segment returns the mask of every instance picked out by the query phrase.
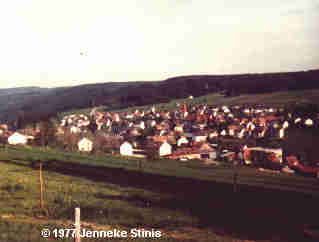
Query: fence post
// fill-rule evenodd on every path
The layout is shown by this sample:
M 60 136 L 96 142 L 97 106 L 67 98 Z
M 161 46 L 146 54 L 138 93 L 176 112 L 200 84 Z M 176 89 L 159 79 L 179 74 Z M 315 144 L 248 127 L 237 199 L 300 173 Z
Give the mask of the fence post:
M 75 229 L 76 231 L 75 235 L 74 242 L 81 242 L 80 231 L 80 208 L 75 208 Z
M 237 192 L 237 171 L 236 173 L 235 169 L 234 167 L 233 181 L 233 192 Z
M 42 210 L 44 208 L 43 193 L 43 186 L 42 171 L 42 161 L 40 161 L 40 170 L 39 174 L 40 178 L 40 206 Z
M 234 160 L 233 163 L 233 192 L 235 192 L 235 194 L 238 190 L 237 184 L 238 174 L 239 171 L 237 170 L 239 169 L 238 165 L 238 161 L 236 160 Z

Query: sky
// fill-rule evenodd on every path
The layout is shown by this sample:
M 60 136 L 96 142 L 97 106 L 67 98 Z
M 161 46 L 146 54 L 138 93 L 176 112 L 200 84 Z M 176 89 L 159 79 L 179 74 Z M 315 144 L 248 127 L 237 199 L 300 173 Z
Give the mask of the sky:
M 265 1 L 245 0 L 226 0 L 222 1 L 202 0 L 75 0 L 11 0 L 1 3 L 0 12 L 0 88 L 31 86 L 52 87 L 77 85 L 88 83 L 127 81 L 143 81 L 162 80 L 174 76 L 198 74 L 227 74 L 299 71 L 319 68 L 319 0 L 269 0 Z

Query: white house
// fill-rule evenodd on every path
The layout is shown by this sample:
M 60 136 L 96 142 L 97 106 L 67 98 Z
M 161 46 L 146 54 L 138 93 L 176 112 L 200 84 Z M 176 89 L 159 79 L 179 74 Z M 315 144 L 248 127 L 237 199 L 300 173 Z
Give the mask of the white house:
M 172 146 L 168 143 L 165 141 L 164 142 L 159 148 L 159 156 L 163 156 L 172 154 Z
M 181 126 L 175 126 L 174 131 L 177 132 L 183 132 L 183 127 Z
M 314 125 L 313 124 L 313 121 L 312 120 L 308 118 L 305 122 L 305 125 L 310 126 Z
M 127 114 L 126 117 L 128 119 L 133 119 L 134 117 L 134 115 L 132 114 Z
M 289 122 L 287 121 L 286 120 L 283 124 L 283 128 L 285 129 L 289 127 Z
M 104 124 L 104 122 L 100 119 L 96 119 L 96 123 L 98 131 L 99 130 L 101 130 L 101 129 Z
M 179 140 L 178 138 L 177 145 L 177 146 L 181 146 L 183 144 L 187 144 L 190 142 L 185 138 L 187 137 L 182 136 Z
M 235 134 L 235 130 L 233 129 L 229 129 L 229 134 L 230 136 L 234 136 Z
M 213 132 L 208 136 L 211 138 L 213 138 L 218 137 L 218 133 L 219 132 L 215 131 Z
M 273 149 L 258 147 L 253 147 L 251 148 L 245 148 L 244 151 L 244 159 L 246 164 L 252 163 L 251 162 L 251 156 L 250 152 L 253 151 L 259 151 L 267 153 L 273 153 L 274 155 L 274 160 L 271 161 L 276 162 L 282 163 L 283 161 L 283 157 L 282 159 L 283 153 L 283 152 L 281 148 L 277 149 Z
M 141 129 L 145 129 L 145 125 L 144 121 L 141 121 L 139 126 Z
M 238 138 L 242 139 L 243 138 L 245 133 L 245 129 L 242 129 L 238 134 Z
M 152 120 L 151 125 L 151 127 L 155 127 L 156 125 L 156 121 L 154 120 Z
M 91 152 L 93 148 L 93 142 L 87 138 L 85 138 L 81 139 L 78 143 L 78 150 L 80 151 Z
M 120 154 L 123 155 L 128 156 L 132 156 L 133 154 L 133 146 L 128 142 L 124 142 L 120 147 Z
M 119 122 L 120 120 L 120 118 L 118 114 L 116 114 L 115 117 L 115 122 Z
M 73 133 L 79 133 L 81 131 L 79 127 L 73 126 L 70 128 L 70 132 Z
M 294 123 L 296 124 L 300 122 L 301 120 L 301 118 L 297 117 L 299 118 L 295 119 Z
M 197 142 L 205 142 L 207 138 L 207 136 L 205 135 L 197 135 L 196 137 L 195 135 L 194 141 Z
M 283 139 L 285 134 L 284 130 L 285 130 L 283 127 L 281 130 L 280 128 L 279 134 L 279 138 L 282 139 Z
M 226 136 L 227 132 L 226 134 L 226 130 L 222 130 L 220 134 L 223 136 Z
M 32 139 L 35 137 L 31 136 L 26 136 L 17 132 L 13 133 L 8 139 L 8 143 L 13 145 L 22 144 L 26 144 L 28 140 L 28 139 Z

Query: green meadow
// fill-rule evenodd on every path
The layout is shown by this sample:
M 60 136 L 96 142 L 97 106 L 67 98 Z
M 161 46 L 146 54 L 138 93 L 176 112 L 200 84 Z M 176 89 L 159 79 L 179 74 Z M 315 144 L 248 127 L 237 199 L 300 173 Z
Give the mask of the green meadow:
M 317 207 L 319 182 L 316 178 L 297 175 L 264 173 L 248 167 L 239 168 L 238 188 L 237 192 L 233 192 L 233 170 L 230 164 L 219 165 L 206 165 L 199 161 L 185 162 L 164 159 L 152 161 L 103 155 L 89 155 L 63 152 L 58 150 L 29 147 L 14 147 L 6 145 L 0 152 L 0 241 L 51 241 L 40 236 L 40 231 L 44 228 L 72 228 L 75 207 L 81 207 L 82 227 L 93 230 L 108 230 L 116 228 L 128 231 L 133 228 L 156 229 L 163 233 L 162 241 L 257 241 L 287 241 L 284 239 L 295 238 L 303 242 L 302 225 L 317 222 L 317 217 L 313 211 Z M 39 161 L 43 161 L 44 199 L 44 208 L 40 209 Z M 135 241 L 149 241 L 149 238 L 140 238 Z M 80 241 L 102 241 L 87 238 Z M 255 221 L 255 213 L 259 213 L 259 220 Z M 73 241 L 72 238 L 60 239 L 62 241 Z M 294 228 L 292 235 L 287 232 Z

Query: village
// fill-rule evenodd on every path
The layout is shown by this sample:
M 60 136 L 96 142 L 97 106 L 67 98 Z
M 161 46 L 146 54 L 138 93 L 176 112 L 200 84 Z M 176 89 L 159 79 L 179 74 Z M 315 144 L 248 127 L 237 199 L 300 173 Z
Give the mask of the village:
M 221 161 L 238 164 L 258 167 L 262 171 L 267 171 L 293 173 L 297 170 L 306 173 L 319 177 L 319 165 L 316 160 L 303 162 L 305 159 L 296 154 L 283 150 L 282 144 L 287 137 L 287 130 L 292 127 L 302 130 L 318 128 L 318 113 L 315 118 L 307 116 L 299 116 L 294 113 L 284 113 L 282 109 L 257 105 L 237 105 L 231 106 L 193 105 L 185 102 L 176 104 L 176 109 L 172 111 L 160 110 L 153 106 L 146 110 L 136 110 L 132 112 L 123 112 L 119 113 L 98 111 L 95 107 L 88 115 L 82 114 L 73 114 L 64 116 L 57 125 L 56 130 L 57 139 L 65 150 L 76 150 L 80 152 L 91 153 L 98 150 L 121 156 L 154 159 L 160 158 L 177 159 L 183 162 L 193 159 L 197 159 L 205 164 L 219 165 Z M 34 141 L 37 135 L 41 132 L 39 128 L 10 131 L 4 123 L 0 128 L 0 135 L 11 145 L 25 145 Z

